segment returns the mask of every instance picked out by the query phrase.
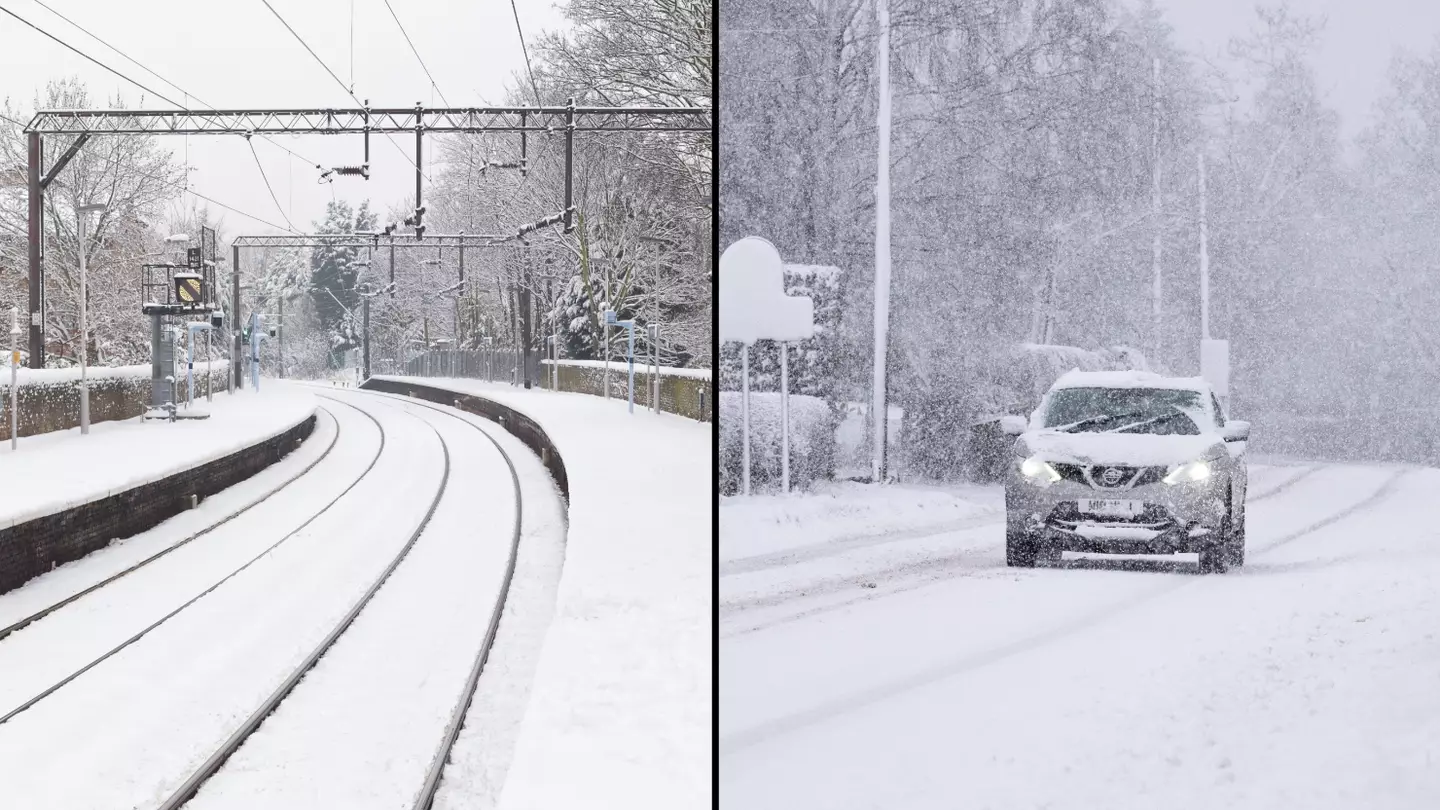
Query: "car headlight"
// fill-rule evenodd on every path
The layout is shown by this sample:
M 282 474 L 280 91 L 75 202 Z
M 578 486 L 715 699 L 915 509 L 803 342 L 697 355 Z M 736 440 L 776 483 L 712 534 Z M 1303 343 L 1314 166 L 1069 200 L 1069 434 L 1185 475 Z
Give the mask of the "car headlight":
M 1210 477 L 1212 470 L 1210 463 L 1202 459 L 1189 462 L 1178 466 L 1171 470 L 1163 479 L 1164 483 L 1174 485 L 1204 481 Z
M 1051 465 L 1041 459 L 1037 455 L 1024 459 L 1020 465 L 1020 470 L 1023 475 L 1036 483 L 1045 486 L 1060 480 L 1061 476 Z

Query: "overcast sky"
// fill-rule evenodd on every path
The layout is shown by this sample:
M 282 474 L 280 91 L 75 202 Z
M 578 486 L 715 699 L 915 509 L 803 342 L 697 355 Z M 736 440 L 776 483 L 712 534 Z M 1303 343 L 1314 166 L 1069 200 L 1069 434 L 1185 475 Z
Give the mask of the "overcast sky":
M 215 108 L 347 107 L 354 102 L 260 0 L 142 0 L 43 0 L 43 3 Z M 414 191 L 414 170 L 397 149 L 378 135 L 371 139 L 372 179 L 342 178 L 329 185 L 317 185 L 315 169 L 258 137 L 255 147 L 285 214 L 276 209 L 244 138 L 230 135 L 187 138 L 193 189 L 268 222 L 283 224 L 287 215 L 298 231 L 309 232 L 333 194 L 357 204 L 368 197 L 381 213 Z M 443 95 L 454 107 L 499 104 L 525 67 L 510 0 L 390 0 Z M 353 80 L 356 95 L 378 107 L 442 104 L 383 0 L 269 0 L 271 4 L 345 83 L 352 81 L 351 7 L 353 11 Z M 0 12 L 0 94 L 28 112 L 39 89 L 50 79 L 77 74 L 100 100 L 118 92 L 131 107 L 139 107 L 142 91 L 69 51 L 10 16 Z M 161 94 L 184 103 L 179 91 L 131 64 L 31 0 L 0 0 L 1 6 Z M 360 136 L 270 136 L 295 152 L 325 165 L 359 165 L 364 155 Z M 554 0 L 515 0 L 526 40 L 531 46 L 542 31 L 561 29 L 564 21 Z M 272 232 L 270 227 L 228 211 L 215 210 L 224 216 L 226 235 Z M 161 143 L 183 161 L 188 148 L 185 136 L 165 136 Z M 413 158 L 414 138 L 397 134 L 395 138 Z M 168 109 L 164 101 L 146 98 L 145 108 Z
M 1397 47 L 1417 54 L 1427 52 L 1440 30 L 1440 0 L 1292 0 L 1291 9 L 1308 16 L 1323 17 L 1327 21 L 1315 63 L 1319 85 L 1329 105 L 1342 115 L 1342 132 L 1347 138 L 1354 135 L 1366 124 L 1373 102 L 1386 92 L 1388 67 Z M 1244 35 L 1258 25 L 1255 9 L 1258 0 L 1156 0 L 1176 32 L 1180 45 L 1215 58 L 1223 55 L 1229 37 Z

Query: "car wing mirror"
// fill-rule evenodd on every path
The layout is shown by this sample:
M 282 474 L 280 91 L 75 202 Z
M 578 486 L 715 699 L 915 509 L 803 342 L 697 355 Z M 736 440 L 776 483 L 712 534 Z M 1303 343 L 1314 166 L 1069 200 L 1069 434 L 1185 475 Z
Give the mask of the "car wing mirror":
M 1241 442 L 1248 441 L 1250 432 L 1251 425 L 1248 421 L 1232 420 L 1225 424 L 1222 430 L 1222 436 L 1226 442 Z
M 1012 436 L 1018 436 L 1024 433 L 1029 425 L 1023 417 L 1012 415 L 1001 416 L 999 421 L 1001 430 L 1006 434 Z

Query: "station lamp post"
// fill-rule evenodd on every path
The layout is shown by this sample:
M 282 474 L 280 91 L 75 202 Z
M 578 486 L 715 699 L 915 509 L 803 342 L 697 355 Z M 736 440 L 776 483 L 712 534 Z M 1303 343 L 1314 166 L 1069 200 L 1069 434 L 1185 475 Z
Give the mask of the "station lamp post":
M 79 353 L 80 371 L 80 425 L 82 434 L 88 434 L 90 424 L 87 376 L 88 334 L 87 311 L 87 278 L 86 255 L 88 245 L 87 228 L 89 213 L 103 213 L 107 207 L 103 204 L 89 204 L 76 207 L 79 236 L 79 262 L 80 284 L 79 319 L 80 341 Z

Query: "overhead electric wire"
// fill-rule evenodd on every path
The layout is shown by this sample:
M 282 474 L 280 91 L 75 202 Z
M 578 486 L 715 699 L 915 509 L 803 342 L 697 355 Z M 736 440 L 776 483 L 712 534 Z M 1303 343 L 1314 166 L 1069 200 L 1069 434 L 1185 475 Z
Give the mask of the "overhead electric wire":
M 100 36 L 83 26 L 63 14 L 57 11 L 44 2 L 46 0 L 35 0 L 35 4 L 48 12 L 53 14 L 68 23 L 80 32 L 104 46 L 112 50 L 128 62 L 150 75 L 171 86 L 182 94 L 194 99 L 212 110 L 215 110 L 215 106 L 208 101 L 191 92 L 179 85 L 175 84 L 168 79 L 149 68 L 128 53 L 123 52 L 120 48 L 116 48 Z M 305 156 L 277 141 L 267 135 L 260 135 L 266 140 L 291 154 L 299 159 L 311 164 L 317 169 L 324 169 L 324 167 Z M 190 104 L 180 104 L 179 107 L 183 110 L 190 111 Z
M 247 138 L 247 143 L 267 189 L 274 203 L 292 232 L 295 231 L 293 224 L 290 220 L 284 209 L 280 204 L 266 173 L 251 142 Z
M 543 106 L 528 55 L 528 50 L 526 46 L 515 0 L 511 0 L 512 10 L 517 28 L 527 69 L 527 73 L 529 76 L 536 99 L 537 106 Z
M 13 124 L 19 127 L 23 130 L 27 125 L 14 119 L 3 113 L 0 113 L 0 118 Z
M 16 14 L 6 7 L 0 5 L 0 10 L 50 39 L 89 61 L 147 92 L 174 106 L 185 110 L 184 106 L 153 90 L 113 68 L 103 63 Z
M 425 73 L 430 80 L 432 86 L 438 94 L 447 107 L 451 106 L 425 64 L 417 49 L 391 5 L 390 0 L 384 0 L 386 6 L 394 19 Z
M 358 105 L 365 106 L 351 88 L 347 87 L 319 56 L 310 47 L 305 41 L 274 8 L 268 0 L 261 0 L 272 13 L 300 43 L 325 70 Z M 410 164 L 414 168 L 427 180 L 433 181 L 409 156 L 401 146 L 394 139 L 393 135 L 386 133 L 388 139 L 401 153 Z

